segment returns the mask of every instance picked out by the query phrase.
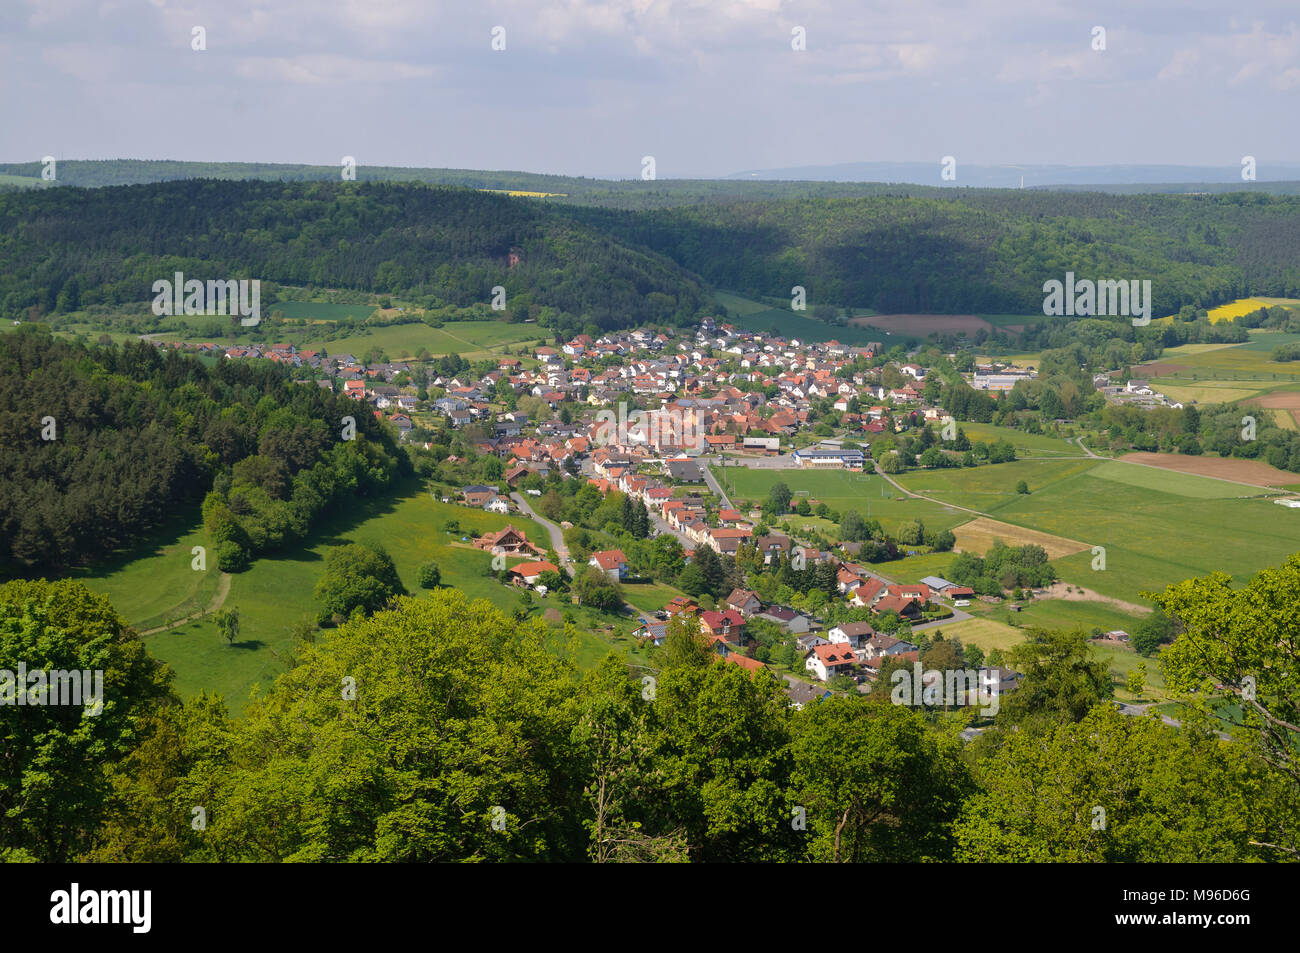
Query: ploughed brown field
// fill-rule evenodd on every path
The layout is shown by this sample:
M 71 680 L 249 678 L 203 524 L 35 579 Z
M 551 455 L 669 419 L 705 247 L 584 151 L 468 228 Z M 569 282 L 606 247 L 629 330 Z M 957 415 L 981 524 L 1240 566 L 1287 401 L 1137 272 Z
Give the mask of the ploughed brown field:
M 1259 406 L 1265 408 L 1289 413 L 1295 422 L 1300 426 L 1300 392 L 1288 391 L 1277 391 L 1242 401 L 1243 404 Z
M 933 333 L 969 331 L 973 332 L 981 328 L 991 332 L 994 328 L 989 322 L 975 315 L 929 314 L 890 314 L 851 318 L 848 323 L 859 326 L 876 328 L 893 333 L 909 333 L 923 336 Z
M 1276 468 L 1264 462 L 1204 455 L 1198 456 L 1144 452 L 1134 452 L 1118 458 L 1123 462 L 1153 466 L 1179 472 L 1216 478 L 1265 487 L 1280 486 L 1300 483 L 1300 475 Z
M 1135 379 L 1149 380 L 1160 377 L 1174 376 L 1185 370 L 1190 370 L 1189 366 L 1163 362 L 1147 363 L 1134 368 Z M 1140 378 L 1136 376 L 1140 371 L 1142 376 Z

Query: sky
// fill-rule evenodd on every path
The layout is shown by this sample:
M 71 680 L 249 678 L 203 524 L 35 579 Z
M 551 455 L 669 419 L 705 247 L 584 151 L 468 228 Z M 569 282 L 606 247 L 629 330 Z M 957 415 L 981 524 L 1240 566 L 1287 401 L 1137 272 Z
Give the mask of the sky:
M 653 155 L 657 177 L 714 177 L 749 169 L 859 162 L 940 161 L 944 155 L 971 164 L 1168 164 L 1239 167 L 1243 156 L 1289 163 L 1300 160 L 1300 4 L 1295 0 L 1129 0 L 1110 2 L 909 0 L 883 4 L 866 0 L 458 0 L 0 0 L 0 160 L 136 158 L 336 164 L 353 155 L 358 164 L 512 170 L 621 178 L 640 178 L 644 157 Z

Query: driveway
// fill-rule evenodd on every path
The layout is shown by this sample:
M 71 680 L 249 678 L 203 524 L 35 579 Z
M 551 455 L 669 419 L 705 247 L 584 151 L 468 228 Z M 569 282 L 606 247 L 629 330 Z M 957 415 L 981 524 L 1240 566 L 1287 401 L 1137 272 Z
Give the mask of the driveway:
M 536 513 L 521 494 L 517 492 L 511 492 L 510 497 L 518 506 L 521 512 L 533 519 L 547 530 L 551 541 L 551 546 L 560 558 L 562 565 L 571 565 L 571 559 L 563 538 L 563 532 L 559 526 Z

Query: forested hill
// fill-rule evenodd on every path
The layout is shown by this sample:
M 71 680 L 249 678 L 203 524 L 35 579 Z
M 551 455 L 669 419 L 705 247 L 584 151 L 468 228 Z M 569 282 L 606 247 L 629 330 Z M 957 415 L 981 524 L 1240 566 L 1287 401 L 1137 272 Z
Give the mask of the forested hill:
M 0 337 L 0 577 L 57 571 L 70 565 L 89 564 L 145 537 L 188 505 L 195 507 L 216 484 L 223 498 L 236 497 L 238 525 L 229 520 L 212 535 L 222 569 L 241 569 L 250 557 L 306 535 L 315 517 L 358 495 L 381 491 L 409 466 L 394 437 L 349 399 L 318 388 L 291 383 L 286 369 L 266 361 L 223 361 L 210 369 L 199 360 L 136 341 L 120 347 L 93 347 L 58 339 L 31 325 Z M 356 439 L 342 441 L 339 421 L 352 414 Z
M 488 305 L 494 286 L 504 286 L 510 314 L 525 313 L 524 303 L 554 309 L 557 318 L 615 328 L 644 323 L 688 324 L 697 319 L 707 300 L 703 284 L 667 259 L 627 245 L 542 204 L 468 189 L 413 185 L 186 180 L 152 185 L 93 189 L 53 188 L 0 194 L 0 314 L 17 318 L 34 305 L 42 314 L 97 304 L 147 303 L 153 282 L 179 271 L 198 279 L 254 278 L 288 284 L 336 287 L 415 296 L 454 306 Z M 511 266 L 510 252 L 518 251 L 521 260 Z
M 149 185 L 91 189 L 54 188 L 0 193 L 0 317 L 23 317 L 100 304 L 145 306 L 154 281 L 178 271 L 200 278 L 247 278 L 408 296 L 435 305 L 486 308 L 496 285 L 506 288 L 507 321 L 531 314 L 549 327 L 628 327 L 640 324 L 689 324 L 712 309 L 707 285 L 757 298 L 789 298 L 793 286 L 804 286 L 810 303 L 893 312 L 1042 313 L 1043 283 L 1072 271 L 1081 279 L 1151 280 L 1155 315 L 1175 313 L 1186 304 L 1205 308 L 1246 295 L 1300 297 L 1300 198 L 1241 193 L 1201 196 L 966 190 L 927 194 L 702 202 L 678 207 L 631 211 L 416 184 L 186 180 Z
M 793 285 L 805 286 L 810 302 L 868 307 L 887 312 L 1041 313 L 1044 281 L 1072 271 L 1080 278 L 1151 279 L 1156 314 L 1174 313 L 1184 304 L 1208 306 L 1248 295 L 1300 296 L 1300 199 L 1258 195 L 1172 196 L 968 190 L 939 197 L 874 197 L 721 203 L 635 213 L 593 208 L 575 209 L 573 214 L 593 226 L 666 255 L 718 287 L 758 296 L 789 297 Z

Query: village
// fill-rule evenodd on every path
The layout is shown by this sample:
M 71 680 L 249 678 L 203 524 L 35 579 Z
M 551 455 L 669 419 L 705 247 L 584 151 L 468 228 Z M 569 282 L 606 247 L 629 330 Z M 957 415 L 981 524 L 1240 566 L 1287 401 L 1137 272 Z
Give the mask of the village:
M 603 497 L 615 492 L 645 509 L 647 538 L 669 536 L 680 546 L 680 563 L 688 567 L 702 550 L 754 572 L 822 572 L 830 581 L 821 611 L 787 605 L 740 585 L 718 595 L 678 596 L 652 611 L 635 610 L 639 643 L 662 646 L 673 619 L 690 620 L 721 659 L 754 670 L 765 668 L 753 629 L 780 636 L 798 658 L 784 675 L 792 705 L 838 690 L 867 692 L 887 662 L 910 666 L 919 659 L 930 630 L 965 615 L 974 590 L 933 576 L 918 584 L 900 584 L 856 562 L 860 542 L 814 543 L 770 528 L 782 515 L 733 505 L 709 465 L 872 473 L 871 445 L 879 436 L 953 424 L 953 418 L 939 403 L 940 377 L 897 348 L 886 356 L 879 341 L 859 346 L 791 340 L 705 320 L 693 334 L 675 336 L 645 329 L 574 338 L 479 366 L 444 375 L 435 362 L 361 362 L 354 356 L 273 343 L 265 348 L 208 344 L 171 345 L 228 359 L 267 359 L 293 368 L 301 384 L 329 388 L 366 406 L 403 438 L 427 450 L 454 432 L 477 458 L 501 461 L 484 472 L 497 478 L 460 486 L 453 502 L 497 514 L 523 514 L 551 530 L 552 548 L 543 553 L 512 525 L 474 540 L 474 546 L 495 556 L 503 582 L 545 597 L 590 566 L 617 583 L 639 576 L 621 548 L 570 553 L 571 522 L 552 522 L 534 509 L 547 480 L 578 480 Z M 978 391 L 1005 392 L 1033 370 L 997 364 L 971 366 L 964 377 Z M 790 500 L 789 515 L 808 512 L 817 502 Z M 1010 691 L 1017 676 L 1006 669 L 1001 684 Z M 733 569 L 733 580 L 742 583 L 746 571 Z

